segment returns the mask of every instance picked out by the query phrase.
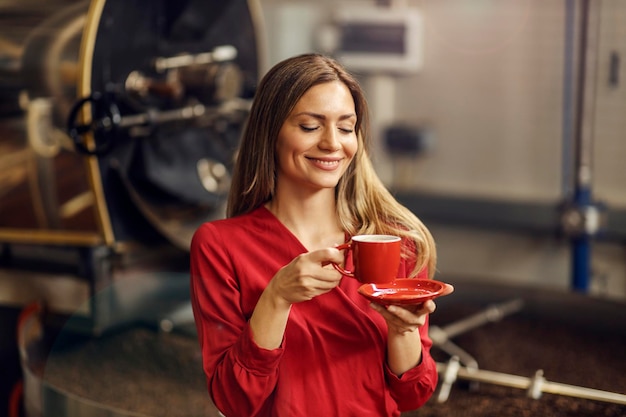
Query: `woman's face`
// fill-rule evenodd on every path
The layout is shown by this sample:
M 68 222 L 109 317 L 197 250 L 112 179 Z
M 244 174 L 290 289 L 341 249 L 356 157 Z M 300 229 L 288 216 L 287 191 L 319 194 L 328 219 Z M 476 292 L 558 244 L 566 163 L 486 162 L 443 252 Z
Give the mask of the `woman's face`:
M 348 167 L 357 150 L 358 145 L 355 127 L 357 120 L 354 101 L 346 85 L 338 81 L 319 84 L 312 87 L 302 96 L 283 124 L 278 134 L 277 143 L 278 186 L 296 190 L 334 188 Z

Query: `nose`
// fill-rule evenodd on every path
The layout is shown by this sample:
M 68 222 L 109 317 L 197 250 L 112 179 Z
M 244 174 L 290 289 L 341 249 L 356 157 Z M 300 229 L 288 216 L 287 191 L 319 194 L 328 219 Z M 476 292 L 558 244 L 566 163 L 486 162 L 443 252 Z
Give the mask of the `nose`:
M 341 149 L 341 143 L 339 139 L 337 130 L 335 127 L 330 129 L 325 129 L 319 142 L 318 146 L 320 149 L 333 152 Z

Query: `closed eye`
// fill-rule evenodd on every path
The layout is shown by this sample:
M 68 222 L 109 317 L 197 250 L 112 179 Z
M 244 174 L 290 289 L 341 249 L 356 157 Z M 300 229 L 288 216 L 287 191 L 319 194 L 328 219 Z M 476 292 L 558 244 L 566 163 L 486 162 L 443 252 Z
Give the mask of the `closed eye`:
M 310 132 L 317 130 L 320 127 L 318 126 L 312 126 L 300 125 L 300 127 L 303 131 Z

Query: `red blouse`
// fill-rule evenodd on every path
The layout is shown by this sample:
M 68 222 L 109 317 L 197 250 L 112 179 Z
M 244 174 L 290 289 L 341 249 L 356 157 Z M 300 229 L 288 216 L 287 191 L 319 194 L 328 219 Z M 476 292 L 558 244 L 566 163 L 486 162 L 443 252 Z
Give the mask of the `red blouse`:
M 436 365 L 429 352 L 432 343 L 428 336 L 428 325 L 423 326 L 420 331 L 423 346 L 421 363 L 398 378 L 386 365 L 386 322 L 357 291 L 360 284 L 354 279 L 344 278 L 338 287 L 326 294 L 293 305 L 281 347 L 273 350 L 262 349 L 253 341 L 248 323 L 259 297 L 269 281 L 279 269 L 307 250 L 289 230 L 266 208 L 260 207 L 252 212 L 238 217 L 206 223 L 197 230 L 191 245 L 191 297 L 209 392 L 216 406 L 226 417 L 261 416 L 338 416 L 399 416 L 401 411 L 416 409 L 427 401 L 437 385 Z M 406 276 L 412 265 L 404 260 L 397 276 Z M 346 260 L 347 269 L 353 267 L 349 255 Z

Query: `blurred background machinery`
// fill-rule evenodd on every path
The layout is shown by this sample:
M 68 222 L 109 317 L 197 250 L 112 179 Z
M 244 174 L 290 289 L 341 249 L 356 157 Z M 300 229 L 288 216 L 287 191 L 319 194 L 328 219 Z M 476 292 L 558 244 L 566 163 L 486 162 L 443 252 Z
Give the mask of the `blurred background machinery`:
M 182 271 L 186 268 L 186 252 L 191 236 L 200 223 L 223 215 L 233 156 L 259 73 L 257 5 L 244 0 L 228 1 L 27 1 L 7 1 L 0 5 L 0 225 L 2 303 L 15 304 L 41 296 L 53 309 L 73 311 L 81 304 L 85 314 L 84 330 L 97 333 L 114 324 L 125 309 L 116 303 L 86 304 L 99 292 L 108 289 L 118 276 L 131 275 L 143 270 Z M 55 291 L 60 285 L 69 285 L 73 290 Z
M 180 316 L 189 325 L 188 250 L 191 236 L 200 223 L 223 216 L 234 154 L 262 66 L 259 5 L 254 1 L 148 0 L 11 0 L 0 3 L 0 305 L 2 381 L 0 385 L 0 408 L 19 416 L 21 401 L 28 416 L 72 414 L 52 406 L 49 398 L 45 408 L 41 399 L 43 362 L 19 361 L 16 332 L 24 312 L 36 309 L 42 313 L 43 350 L 59 331 L 85 338 L 103 337 L 121 328 L 148 322 L 155 324 Z M 99 409 L 97 405 L 76 415 L 86 415 Z M 56 403 L 63 408 L 67 400 L 62 394 Z

